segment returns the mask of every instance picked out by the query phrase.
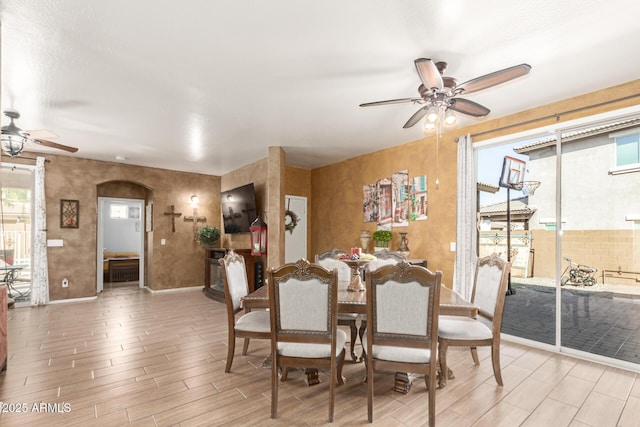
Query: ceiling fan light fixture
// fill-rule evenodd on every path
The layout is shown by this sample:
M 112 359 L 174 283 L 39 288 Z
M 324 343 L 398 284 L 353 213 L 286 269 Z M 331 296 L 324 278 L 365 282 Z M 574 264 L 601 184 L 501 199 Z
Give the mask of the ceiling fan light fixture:
M 453 111 L 451 110 L 447 110 L 445 114 L 444 121 L 445 125 L 453 125 L 456 123 L 457 119 Z
M 12 119 L 11 120 L 10 124 L 1 128 L 1 146 L 2 152 L 12 157 L 19 155 L 23 150 L 28 137 L 14 124 L 14 118 L 16 118 L 16 114 L 5 114 Z
M 2 152 L 12 157 L 19 155 L 23 151 L 25 142 L 26 142 L 26 137 L 22 135 L 18 135 L 6 134 L 3 131 L 1 141 Z
M 439 115 L 438 111 L 436 107 L 433 106 L 429 108 L 427 113 L 426 118 L 428 122 L 434 123 L 438 120 L 439 116 Z
M 430 120 L 425 120 L 424 129 L 428 131 L 434 130 L 436 126 L 437 125 L 433 122 L 428 121 Z

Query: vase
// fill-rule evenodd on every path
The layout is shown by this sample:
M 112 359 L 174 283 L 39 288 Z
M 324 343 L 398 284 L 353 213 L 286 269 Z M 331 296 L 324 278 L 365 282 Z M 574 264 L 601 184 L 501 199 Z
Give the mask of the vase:
M 410 253 L 410 250 L 408 246 L 408 240 L 406 236 L 408 234 L 405 232 L 400 232 L 401 240 L 400 246 L 398 247 L 397 252 L 401 253 L 403 255 L 408 258 Z
M 360 237 L 361 248 L 364 253 L 366 253 L 371 237 L 370 232 L 367 230 L 362 230 L 359 239 Z

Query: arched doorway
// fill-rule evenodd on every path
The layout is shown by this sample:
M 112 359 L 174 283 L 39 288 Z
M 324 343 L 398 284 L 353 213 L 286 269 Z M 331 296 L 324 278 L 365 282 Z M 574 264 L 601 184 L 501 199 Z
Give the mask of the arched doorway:
M 149 246 L 153 240 L 148 234 L 152 231 L 147 227 L 145 212 L 152 203 L 153 197 L 153 190 L 139 183 L 128 181 L 108 181 L 97 185 L 98 220 L 97 225 L 97 266 L 96 289 L 98 294 L 103 291 L 105 284 L 123 286 L 134 286 L 142 288 L 146 285 L 146 280 L 151 253 Z

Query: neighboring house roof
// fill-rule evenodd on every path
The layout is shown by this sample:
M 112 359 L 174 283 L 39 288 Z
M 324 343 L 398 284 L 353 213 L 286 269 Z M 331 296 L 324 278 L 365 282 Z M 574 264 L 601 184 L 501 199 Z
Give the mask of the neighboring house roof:
M 519 216 L 529 218 L 536 210 L 535 208 L 531 208 L 527 205 L 528 197 L 517 199 L 512 199 L 510 202 L 510 214 L 513 216 Z M 480 217 L 486 217 L 501 216 L 506 215 L 507 209 L 507 201 L 483 206 L 480 207 Z
M 640 118 L 633 118 L 612 123 L 609 123 L 605 125 L 592 127 L 571 132 L 567 132 L 562 135 L 563 142 L 576 140 L 600 134 L 636 126 L 640 126 Z M 514 147 L 514 152 L 521 154 L 550 146 L 554 146 L 556 141 L 556 135 L 542 138 L 528 143 L 519 147 Z
M 481 182 L 477 182 L 477 190 L 480 191 L 491 193 L 496 193 L 499 189 L 499 187 L 497 186 Z

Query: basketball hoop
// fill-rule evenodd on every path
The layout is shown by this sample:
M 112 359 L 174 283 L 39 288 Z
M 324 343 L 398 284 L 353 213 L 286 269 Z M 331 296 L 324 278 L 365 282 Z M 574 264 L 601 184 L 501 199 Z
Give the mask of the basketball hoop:
M 531 195 L 533 196 L 537 188 L 540 186 L 541 182 L 539 181 L 523 181 L 514 185 L 514 188 L 520 190 L 526 196 Z

